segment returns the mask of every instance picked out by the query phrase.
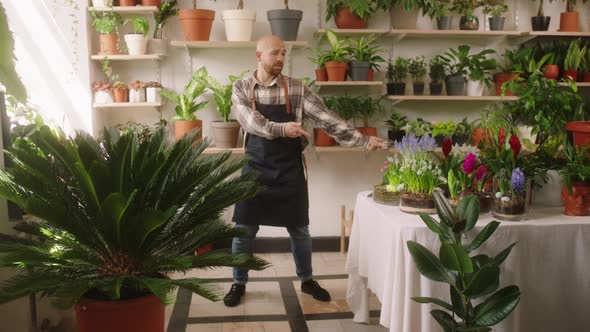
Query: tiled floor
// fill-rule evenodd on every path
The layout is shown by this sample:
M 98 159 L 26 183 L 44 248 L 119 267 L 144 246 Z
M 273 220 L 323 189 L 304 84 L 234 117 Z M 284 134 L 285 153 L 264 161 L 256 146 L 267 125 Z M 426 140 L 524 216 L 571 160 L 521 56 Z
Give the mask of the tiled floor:
M 245 296 L 240 305 L 234 308 L 226 308 L 222 302 L 212 302 L 183 290 L 177 291 L 175 304 L 167 306 L 167 332 L 232 332 L 245 331 L 252 332 L 265 331 L 280 332 L 285 331 L 304 332 L 308 331 L 327 332 L 383 332 L 388 330 L 378 325 L 380 304 L 374 295 L 370 301 L 370 307 L 373 318 L 370 325 L 354 323 L 346 299 L 347 276 L 344 269 L 345 257 L 339 253 L 313 253 L 314 275 L 321 285 L 331 293 L 332 301 L 327 303 L 318 302 L 310 296 L 300 292 L 300 283 L 295 276 L 295 268 L 291 254 L 265 254 L 259 255 L 273 265 L 262 272 L 252 271 Z M 228 291 L 232 283 L 230 267 L 206 271 L 193 271 L 188 274 L 174 277 L 194 277 L 212 279 L 216 280 L 221 296 Z

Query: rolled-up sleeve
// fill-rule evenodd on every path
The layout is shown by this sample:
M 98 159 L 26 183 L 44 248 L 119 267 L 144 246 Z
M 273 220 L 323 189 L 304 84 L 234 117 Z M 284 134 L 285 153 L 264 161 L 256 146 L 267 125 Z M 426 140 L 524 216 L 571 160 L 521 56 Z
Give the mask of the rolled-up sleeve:
M 232 110 L 241 126 L 247 133 L 252 134 L 269 139 L 274 139 L 280 137 L 284 137 L 285 133 L 284 134 L 285 123 L 276 123 L 265 118 L 262 114 L 257 111 L 252 109 L 244 79 L 234 82 L 232 90 Z
M 304 85 L 303 104 L 304 115 L 313 121 L 337 141 L 340 145 L 350 147 L 367 147 L 368 142 L 368 138 L 350 126 L 334 112 L 326 107 L 324 103 L 319 96 Z

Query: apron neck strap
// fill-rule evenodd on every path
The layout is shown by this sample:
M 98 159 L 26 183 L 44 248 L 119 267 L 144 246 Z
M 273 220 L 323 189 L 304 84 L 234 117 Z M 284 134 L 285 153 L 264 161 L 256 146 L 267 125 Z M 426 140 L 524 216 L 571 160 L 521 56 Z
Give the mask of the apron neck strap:
M 286 110 L 286 111 L 289 115 L 291 112 L 289 93 L 287 83 L 285 78 L 282 74 L 281 76 L 281 80 L 283 87 L 285 96 Z M 256 110 L 256 106 L 255 97 L 254 91 L 256 83 L 255 80 L 252 80 L 250 86 L 250 97 L 251 107 L 254 112 Z

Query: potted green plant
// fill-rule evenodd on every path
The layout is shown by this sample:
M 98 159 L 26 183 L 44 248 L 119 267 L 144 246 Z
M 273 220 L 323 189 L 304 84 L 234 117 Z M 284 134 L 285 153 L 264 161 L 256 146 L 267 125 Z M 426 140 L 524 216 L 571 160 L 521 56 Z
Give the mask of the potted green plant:
M 342 29 L 365 29 L 367 26 L 367 21 L 375 12 L 377 8 L 377 0 L 327 0 L 326 16 L 325 21 L 328 22 L 333 16 L 337 28 Z
M 370 45 L 379 37 L 377 36 L 371 35 L 367 37 L 363 36 L 357 39 L 348 39 L 349 48 L 349 52 L 351 56 L 351 61 L 349 62 L 350 70 L 350 76 L 352 81 L 369 81 L 369 72 L 373 63 L 385 61 L 379 56 L 375 54 L 384 51 L 384 49 L 374 45 Z
M 436 20 L 438 30 L 452 30 L 452 21 L 453 17 L 451 8 L 452 4 L 452 0 L 433 0 L 431 1 L 426 1 L 423 8 L 423 13 L 429 16 L 432 20 Z
M 210 37 L 211 29 L 213 21 L 215 18 L 215 10 L 197 9 L 197 0 L 191 0 L 192 5 L 190 9 L 179 9 L 178 15 L 182 26 L 185 40 L 190 41 L 208 41 Z
M 409 135 L 414 135 L 418 137 L 426 136 L 431 134 L 432 132 L 432 125 L 430 122 L 426 121 L 419 117 L 415 120 L 409 121 L 404 128 L 405 133 L 406 131 L 406 136 Z
M 534 49 L 530 47 L 522 47 L 516 50 L 506 49 L 503 55 L 504 60 L 504 64 L 497 64 L 500 71 L 494 74 L 495 91 L 497 96 L 502 95 L 502 90 L 504 83 L 512 80 L 518 77 L 520 75 L 525 73 L 526 61 L 534 51 Z M 513 95 L 511 91 L 507 89 L 504 95 L 509 96 Z
M 250 41 L 252 38 L 252 34 L 256 17 L 256 11 L 244 9 L 244 4 L 243 0 L 238 0 L 238 4 L 237 9 L 227 10 L 222 11 L 222 20 L 224 23 L 226 35 L 226 39 L 229 41 Z
M 360 97 L 354 97 L 346 95 L 342 96 L 327 96 L 322 98 L 325 105 L 328 109 L 336 113 L 341 118 L 348 123 L 351 124 L 352 120 L 355 116 L 360 104 Z M 331 146 L 336 145 L 335 139 L 331 136 L 322 128 L 313 128 L 314 138 L 314 146 Z
M 166 1 L 160 4 L 158 11 L 154 15 L 155 26 L 152 38 L 148 42 L 148 52 L 151 54 L 167 54 L 167 42 L 163 40 L 163 30 L 166 24 L 170 18 L 178 15 L 177 0 L 169 0 L 171 1 Z
M 413 95 L 424 95 L 424 83 L 423 79 L 426 74 L 427 70 L 427 65 L 424 56 L 419 56 L 409 60 L 408 71 L 413 80 Z
M 443 86 L 443 81 L 445 78 L 445 66 L 444 62 L 438 54 L 430 60 L 429 67 L 429 73 L 430 81 L 429 85 L 430 91 L 430 95 L 441 95 Z
M 558 78 L 559 76 L 559 66 L 558 64 L 559 62 L 557 58 L 557 53 L 550 51 L 546 48 L 543 53 L 549 55 L 546 59 L 544 66 L 543 64 L 543 69 L 544 77 L 547 79 L 554 80 Z
M 456 49 L 451 48 L 451 49 L 440 56 L 445 68 L 445 83 L 447 95 L 451 96 L 456 95 L 465 95 L 465 89 L 467 70 L 469 63 L 469 53 L 470 47 L 466 45 L 461 45 Z
M 408 124 L 407 117 L 393 111 L 390 117 L 385 123 L 388 128 L 388 138 L 393 141 L 400 141 L 406 134 L 404 127 Z
M 366 136 L 377 136 L 377 131 L 376 127 L 370 127 L 370 120 L 378 115 L 383 112 L 383 107 L 381 103 L 381 99 L 374 99 L 371 97 L 358 97 L 358 105 L 354 116 L 362 121 L 362 127 L 356 127 L 355 129 L 361 133 Z
M 486 15 L 491 15 L 488 19 L 489 25 L 491 31 L 500 31 L 504 30 L 505 18 L 502 14 L 506 13 L 509 9 L 504 0 L 483 0 L 483 13 Z
M 459 157 L 459 162 L 447 172 L 447 184 L 449 191 L 449 202 L 453 208 L 457 207 L 459 203 L 474 192 L 474 183 L 475 175 L 478 163 L 477 156 L 473 153 L 470 152 L 465 154 L 461 154 Z
M 327 30 L 326 35 L 330 45 L 331 45 L 331 50 L 327 54 L 327 60 L 325 63 L 328 81 L 345 81 L 347 69 L 350 54 L 349 53 L 350 50 L 345 39 L 339 39 L 337 35 L 331 30 Z
M 418 19 L 421 9 L 424 16 L 426 13 L 426 6 L 431 4 L 434 0 L 387 0 L 383 1 L 378 1 L 379 5 L 379 8 L 390 12 L 390 21 L 393 29 L 418 29 Z
M 550 16 L 545 16 L 544 13 L 544 0 L 539 0 L 539 7 L 537 11 L 537 15 L 532 17 L 531 18 L 531 22 L 532 30 L 535 31 L 547 31 L 549 27 L 551 18 Z
M 213 132 L 216 147 L 221 148 L 236 148 L 240 126 L 240 124 L 235 120 L 230 118 L 232 103 L 232 88 L 234 83 L 245 75 L 249 71 L 244 71 L 238 75 L 230 75 L 228 78 L 229 84 L 223 85 L 210 75 L 207 74 L 200 78 L 207 89 L 213 92 L 218 113 L 222 117 L 222 121 L 212 121 L 211 125 Z
M 585 82 L 590 82 L 590 52 L 587 50 L 581 64 L 583 72 L 582 73 L 582 81 Z
M 120 80 L 119 75 L 113 73 L 113 69 L 110 65 L 110 61 L 106 55 L 101 62 L 101 68 L 108 81 L 108 82 L 111 87 L 112 95 L 113 93 L 114 102 L 119 103 L 124 103 L 129 101 L 129 93 L 128 84 Z
M 452 120 L 447 121 L 432 122 L 432 126 L 431 133 L 434 138 L 436 142 L 438 147 L 441 147 L 443 142 L 445 138 L 451 138 L 457 128 L 457 124 Z
M 576 0 L 566 0 L 566 12 L 560 13 L 560 26 L 559 31 L 570 32 L 576 32 L 580 31 L 579 28 L 579 13 L 575 10 L 575 6 L 577 2 Z M 587 2 L 587 0 L 582 0 L 583 4 Z
M 405 95 L 406 84 L 404 81 L 407 76 L 408 72 L 409 63 L 409 59 L 401 57 L 397 57 L 394 61 L 390 60 L 388 64 L 387 72 L 386 74 L 388 82 L 387 85 L 387 91 L 388 95 Z
M 290 9 L 289 6 L 288 0 L 284 0 L 285 9 L 276 9 L 267 11 L 267 18 L 270 24 L 272 34 L 280 37 L 284 41 L 293 41 L 297 40 L 299 26 L 303 15 L 303 11 Z
M 319 50 L 321 49 L 310 48 L 315 55 L 315 57 L 309 57 L 308 59 L 317 65 L 317 68 L 315 69 L 316 81 L 328 81 L 327 72 L 325 66 L 326 62 L 330 60 L 330 56 L 329 51 Z
M 114 102 L 112 88 L 112 84 L 108 82 L 99 81 L 95 81 L 93 84 L 92 89 L 94 93 L 94 104 L 108 104 Z
M 452 136 L 452 141 L 457 144 L 462 145 L 466 144 L 469 142 L 473 129 L 473 124 L 468 121 L 467 117 L 464 117 L 461 122 L 457 123 L 456 126 L 455 131 Z
M 577 40 L 570 43 L 567 53 L 565 57 L 564 62 L 563 78 L 567 80 L 571 80 L 577 83 L 578 77 L 578 71 L 580 68 L 582 61 L 585 56 L 587 50 L 587 46 L 581 47 L 580 43 L 580 39 Z
M 497 52 L 492 49 L 485 49 L 476 54 L 468 55 L 467 66 L 467 96 L 483 96 L 484 86 L 490 87 L 491 80 L 490 77 L 491 71 L 496 69 L 497 63 L 495 59 L 486 57 Z
M 60 307 L 75 307 L 78 332 L 131 331 L 164 332 L 165 322 L 164 306 L 174 288 L 181 287 L 211 300 L 218 299 L 209 281 L 198 278 L 171 278 L 172 273 L 223 266 L 262 270 L 268 263 L 252 255 L 234 254 L 222 249 L 195 257 L 193 249 L 207 243 L 230 239 L 240 233 L 217 218 L 223 211 L 235 203 L 255 196 L 259 187 L 251 176 L 230 175 L 239 171 L 245 161 L 230 161 L 227 157 L 211 159 L 199 157 L 207 145 L 205 141 L 193 146 L 196 133 L 172 145 L 167 143 L 167 133 L 164 125 L 143 141 L 140 134 L 129 130 L 122 134 L 114 129 L 106 131 L 97 139 L 80 131 L 72 138 L 43 126 L 29 137 L 28 142 L 11 151 L 15 166 L 0 171 L 0 196 L 14 203 L 41 221 L 18 224 L 16 228 L 30 237 L 26 239 L 2 233 L 2 265 L 13 269 L 17 274 L 4 281 L 0 289 L 0 302 L 6 303 L 27 295 L 41 293 L 49 297 Z
M 118 24 L 122 24 L 123 22 L 122 18 L 118 13 L 110 12 L 100 12 L 90 11 L 93 18 L 92 24 L 95 30 L 99 35 L 99 54 L 110 55 L 119 54 Z
M 479 217 L 477 198 L 473 195 L 466 198 L 454 210 L 439 189 L 434 194 L 439 220 L 423 214 L 419 215 L 424 223 L 435 233 L 441 244 L 438 257 L 427 248 L 415 241 L 407 241 L 407 247 L 419 273 L 431 280 L 448 284 L 450 291 L 450 301 L 429 297 L 412 297 L 413 301 L 423 304 L 433 304 L 441 307 L 430 312 L 433 317 L 445 331 L 492 331 L 491 327 L 499 323 L 507 317 L 520 302 L 520 289 L 513 284 L 499 289 L 500 281 L 500 265 L 506 260 L 516 243 L 510 245 L 495 256 L 491 256 L 478 250 L 493 234 L 501 223 L 492 220 L 479 231 L 474 230 Z
M 562 175 L 564 182 L 561 192 L 561 196 L 565 207 L 564 214 L 571 216 L 586 216 L 590 215 L 590 154 L 588 153 L 589 147 L 581 148 L 569 143 L 563 149 L 565 160 L 565 164 L 559 170 L 560 175 Z
M 412 134 L 406 136 L 399 142 L 395 142 L 395 147 L 401 156 L 400 179 L 402 192 L 400 198 L 400 210 L 407 213 L 421 213 L 432 214 L 436 213 L 433 194 L 436 187 L 442 183 L 440 175 L 441 171 L 433 152 L 437 146 L 432 136 L 423 136 L 419 138 Z
M 142 55 L 146 53 L 148 40 L 147 36 L 149 31 L 149 24 L 146 17 L 135 15 L 130 19 L 125 20 L 125 24 L 132 21 L 133 29 L 134 33 L 126 34 L 124 38 L 127 45 L 128 53 L 131 55 Z
M 206 89 L 203 79 L 207 76 L 207 71 L 205 67 L 200 67 L 193 75 L 181 94 L 165 89 L 161 89 L 161 95 L 170 101 L 176 104 L 175 111 L 176 115 L 172 118 L 175 120 L 175 137 L 177 141 L 192 131 L 197 127 L 199 132 L 197 138 L 199 141 L 202 137 L 202 121 L 196 118 L 195 113 L 205 107 L 208 101 L 203 101 L 198 103 L 194 100 L 202 95 Z
M 455 0 L 453 4 L 452 11 L 459 13 L 461 15 L 460 22 L 460 30 L 479 30 L 479 17 L 475 13 L 476 9 L 482 6 L 481 1 L 477 0 Z

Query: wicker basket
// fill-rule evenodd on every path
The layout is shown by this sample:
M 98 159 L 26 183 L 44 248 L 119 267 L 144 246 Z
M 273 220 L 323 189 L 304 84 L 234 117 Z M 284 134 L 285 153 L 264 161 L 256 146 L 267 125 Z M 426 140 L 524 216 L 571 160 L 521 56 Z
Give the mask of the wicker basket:
M 398 192 L 393 192 L 387 191 L 385 185 L 374 185 L 373 196 L 374 201 L 381 204 L 397 206 L 399 205 L 400 193 Z

